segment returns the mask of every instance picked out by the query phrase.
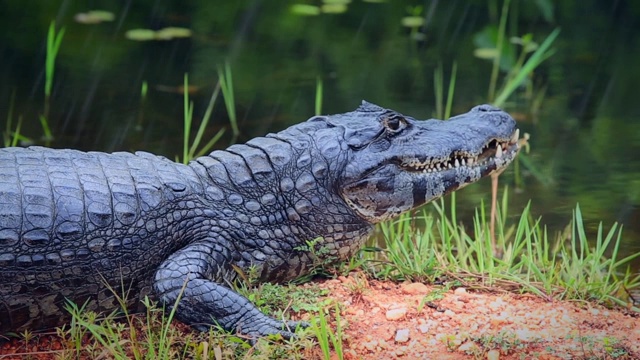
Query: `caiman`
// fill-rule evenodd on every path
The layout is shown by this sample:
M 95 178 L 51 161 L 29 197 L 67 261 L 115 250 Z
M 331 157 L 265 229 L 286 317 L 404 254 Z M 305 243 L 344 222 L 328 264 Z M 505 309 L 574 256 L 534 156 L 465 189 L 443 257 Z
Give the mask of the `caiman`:
M 246 298 L 233 291 L 230 285 L 243 273 L 255 274 L 259 282 L 285 282 L 309 272 L 320 254 L 341 261 L 354 254 L 372 233 L 375 224 L 392 218 L 507 167 L 517 153 L 518 130 L 511 116 L 499 109 L 483 104 L 448 120 L 418 120 L 364 101 L 354 112 L 316 117 L 283 130 L 198 157 L 186 166 L 146 152 L 103 153 L 38 147 L 0 149 L 0 334 L 51 328 L 66 323 L 70 317 L 65 307 L 68 301 L 104 314 L 119 309 L 118 296 L 126 295 L 131 310 L 141 310 L 141 299 L 147 294 L 168 310 L 177 305 L 175 317 L 203 332 L 216 325 L 254 338 L 276 333 L 290 339 L 297 322 L 277 320 L 261 312 Z M 312 244 L 324 251 L 315 251 L 307 245 Z

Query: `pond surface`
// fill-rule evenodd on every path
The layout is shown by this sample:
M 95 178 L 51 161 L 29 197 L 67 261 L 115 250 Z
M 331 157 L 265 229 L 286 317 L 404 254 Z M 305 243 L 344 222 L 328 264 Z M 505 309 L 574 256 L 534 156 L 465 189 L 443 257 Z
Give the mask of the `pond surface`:
M 312 1 L 211 1 L 191 2 L 161 1 L 92 1 L 89 8 L 81 1 L 3 1 L 0 10 L 0 129 L 10 120 L 13 129 L 20 118 L 23 142 L 86 150 L 145 150 L 174 158 L 182 153 L 183 77 L 188 73 L 196 123 L 202 118 L 218 78 L 218 69 L 226 63 L 231 67 L 241 142 L 307 119 L 314 114 L 317 82 L 323 85 L 322 113 L 338 113 L 352 110 L 364 99 L 421 119 L 438 116 L 435 75 L 441 68 L 445 95 L 454 63 L 457 69 L 452 114 L 465 112 L 475 104 L 487 102 L 493 63 L 473 55 L 490 46 L 503 6 L 498 1 Z M 563 231 L 577 202 L 591 232 L 603 221 L 607 230 L 615 220 L 623 224 L 624 254 L 640 252 L 640 104 L 637 87 L 640 82 L 640 2 L 597 0 L 551 2 L 513 0 L 507 24 L 508 37 L 531 35 L 539 45 L 556 27 L 562 31 L 553 45 L 554 52 L 502 107 L 513 114 L 522 129 L 531 135 L 531 151 L 520 164 L 521 181 L 516 184 L 514 166 L 501 177 L 501 183 L 510 185 L 510 212 L 517 215 L 530 199 L 534 216 L 541 216 L 551 232 Z M 52 20 L 65 31 L 57 58 L 48 111 L 44 98 L 47 31 Z M 225 148 L 231 140 L 228 117 L 222 98 L 218 99 L 205 137 L 210 138 L 222 127 L 228 130 L 215 147 Z M 457 199 L 464 214 L 470 214 L 481 198 L 488 199 L 489 181 L 460 191 Z M 514 67 L 522 47 L 507 43 L 503 71 Z M 139 36 L 160 37 L 158 30 L 180 28 L 174 38 L 140 41 Z M 39 118 L 46 112 L 52 138 L 47 142 Z M 107 17 L 92 19 L 90 10 L 105 10 Z

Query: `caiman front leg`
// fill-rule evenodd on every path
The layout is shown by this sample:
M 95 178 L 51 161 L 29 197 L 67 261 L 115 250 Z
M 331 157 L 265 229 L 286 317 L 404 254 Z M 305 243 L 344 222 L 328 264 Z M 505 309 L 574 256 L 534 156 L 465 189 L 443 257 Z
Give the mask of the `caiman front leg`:
M 231 267 L 228 266 L 230 257 L 225 256 L 225 249 L 210 243 L 194 243 L 176 252 L 161 264 L 156 273 L 154 284 L 154 290 L 160 301 L 166 309 L 171 310 L 180 295 L 180 299 L 176 312 L 176 317 L 180 320 L 201 331 L 207 331 L 217 324 L 226 330 L 242 333 L 253 338 L 275 334 L 279 334 L 288 339 L 295 336 L 293 332 L 298 325 L 306 327 L 306 323 L 302 322 L 290 321 L 285 322 L 274 319 L 264 314 L 246 298 L 218 282 L 223 280 Z

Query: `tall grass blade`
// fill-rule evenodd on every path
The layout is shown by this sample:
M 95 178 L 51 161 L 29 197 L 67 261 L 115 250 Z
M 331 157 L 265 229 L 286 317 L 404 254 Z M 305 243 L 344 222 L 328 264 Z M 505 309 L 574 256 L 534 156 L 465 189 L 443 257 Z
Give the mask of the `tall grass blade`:
M 210 120 L 214 106 L 220 91 L 220 82 L 218 82 L 215 87 L 209 102 L 202 120 L 199 126 L 198 131 L 195 138 L 192 143 L 189 150 L 189 159 L 193 159 L 196 155 L 196 151 L 198 148 L 202 139 L 205 130 Z M 220 130 L 212 140 L 215 139 L 214 141 L 209 141 L 202 150 L 197 154 L 208 152 L 218 140 L 222 134 L 224 130 Z
M 15 131 L 12 132 L 10 136 L 11 140 L 10 142 L 10 146 L 13 147 L 18 146 L 19 142 L 22 141 L 28 141 L 29 139 L 25 137 L 21 134 L 21 127 L 23 120 L 22 116 L 19 116 L 17 122 Z
M 44 90 L 45 94 L 45 102 L 44 117 L 48 119 L 49 115 L 50 99 L 53 83 L 55 67 L 55 63 L 62 40 L 65 33 L 65 29 L 63 26 L 57 34 L 55 27 L 55 21 L 51 21 L 47 36 L 47 48 L 45 62 L 45 86 Z
M 43 130 L 45 143 L 46 146 L 50 146 L 50 144 L 53 139 L 52 131 L 51 130 L 46 117 L 42 115 L 39 118 L 42 130 Z
M 508 82 L 505 87 L 500 93 L 493 103 L 494 105 L 499 107 L 503 105 L 510 95 L 517 89 L 527 76 L 545 60 L 553 54 L 553 51 L 548 51 L 560 32 L 560 28 L 556 28 L 543 42 L 540 46 L 531 56 L 520 70 L 511 81 Z
M 491 75 L 489 89 L 488 98 L 491 103 L 495 97 L 495 92 L 501 59 L 506 29 L 506 24 L 508 16 L 509 8 L 510 4 L 510 0 L 505 0 L 503 4 L 499 25 L 497 37 L 496 50 L 496 55 L 494 58 Z
M 317 323 L 313 325 L 313 329 L 325 360 L 330 360 L 331 356 L 329 346 L 329 330 L 325 314 L 324 313 L 324 309 L 320 309 L 318 314 Z
M 442 119 L 444 114 L 443 108 L 444 104 L 444 80 L 443 67 L 442 63 L 439 63 L 437 68 L 434 71 L 434 93 L 435 97 L 436 117 Z
M 213 147 L 219 140 L 225 132 L 224 128 L 218 131 L 197 153 L 196 152 L 192 158 L 196 158 L 204 155 L 210 152 Z
M 316 80 L 316 85 L 315 106 L 315 115 L 321 115 L 322 111 L 323 95 L 323 82 L 320 76 L 318 76 Z
M 451 113 L 452 105 L 454 94 L 456 81 L 457 71 L 457 62 L 454 61 L 451 72 L 451 78 L 450 78 L 446 105 L 443 119 L 447 119 L 450 117 Z
M 331 338 L 332 344 L 336 353 L 338 360 L 343 360 L 344 356 L 343 353 L 342 330 L 342 324 L 340 314 L 340 310 L 338 305 L 336 302 L 335 306 L 336 320 L 336 329 L 335 333 L 331 333 Z
M 13 131 L 12 128 L 13 115 L 16 93 L 15 88 L 12 92 L 9 105 L 9 108 L 7 112 L 7 120 L 4 133 L 3 131 L 3 143 L 4 147 L 10 146 L 15 138 L 16 137 L 11 135 Z
M 183 87 L 184 85 L 183 100 L 184 113 L 183 134 L 183 151 L 182 162 L 186 164 L 190 160 L 189 155 L 189 151 L 190 133 L 192 124 L 193 110 L 194 107 L 193 102 L 190 102 L 188 89 L 189 83 L 188 75 L 186 72 L 184 75 Z
M 148 92 L 148 85 L 147 81 L 143 81 L 141 87 L 141 98 L 143 103 L 145 102 Z
M 442 119 L 447 119 L 450 117 L 453 100 L 455 89 L 457 70 L 457 64 L 455 61 L 452 66 L 451 75 L 448 88 L 446 103 L 444 97 L 444 72 L 442 63 L 439 63 L 438 67 L 434 71 L 434 88 L 436 112 L 436 117 Z
M 236 114 L 235 107 L 234 93 L 233 86 L 232 74 L 230 66 L 228 62 L 226 62 L 223 70 L 222 66 L 218 66 L 218 70 L 219 82 L 227 111 L 232 129 L 232 136 L 231 143 L 235 143 L 239 135 L 239 131 Z

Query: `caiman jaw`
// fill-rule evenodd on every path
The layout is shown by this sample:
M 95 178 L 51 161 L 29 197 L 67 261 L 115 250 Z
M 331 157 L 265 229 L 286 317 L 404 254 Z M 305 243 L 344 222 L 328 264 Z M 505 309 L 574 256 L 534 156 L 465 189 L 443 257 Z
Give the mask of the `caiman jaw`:
M 479 152 L 474 154 L 466 151 L 456 151 L 451 154 L 449 158 L 443 159 L 430 159 L 426 162 L 422 162 L 418 159 L 414 158 L 402 161 L 400 166 L 404 171 L 411 172 L 431 173 L 444 171 L 461 167 L 480 167 L 488 165 L 492 160 L 507 157 L 513 157 L 518 148 L 519 129 L 516 129 L 508 140 L 492 139 L 485 144 Z

